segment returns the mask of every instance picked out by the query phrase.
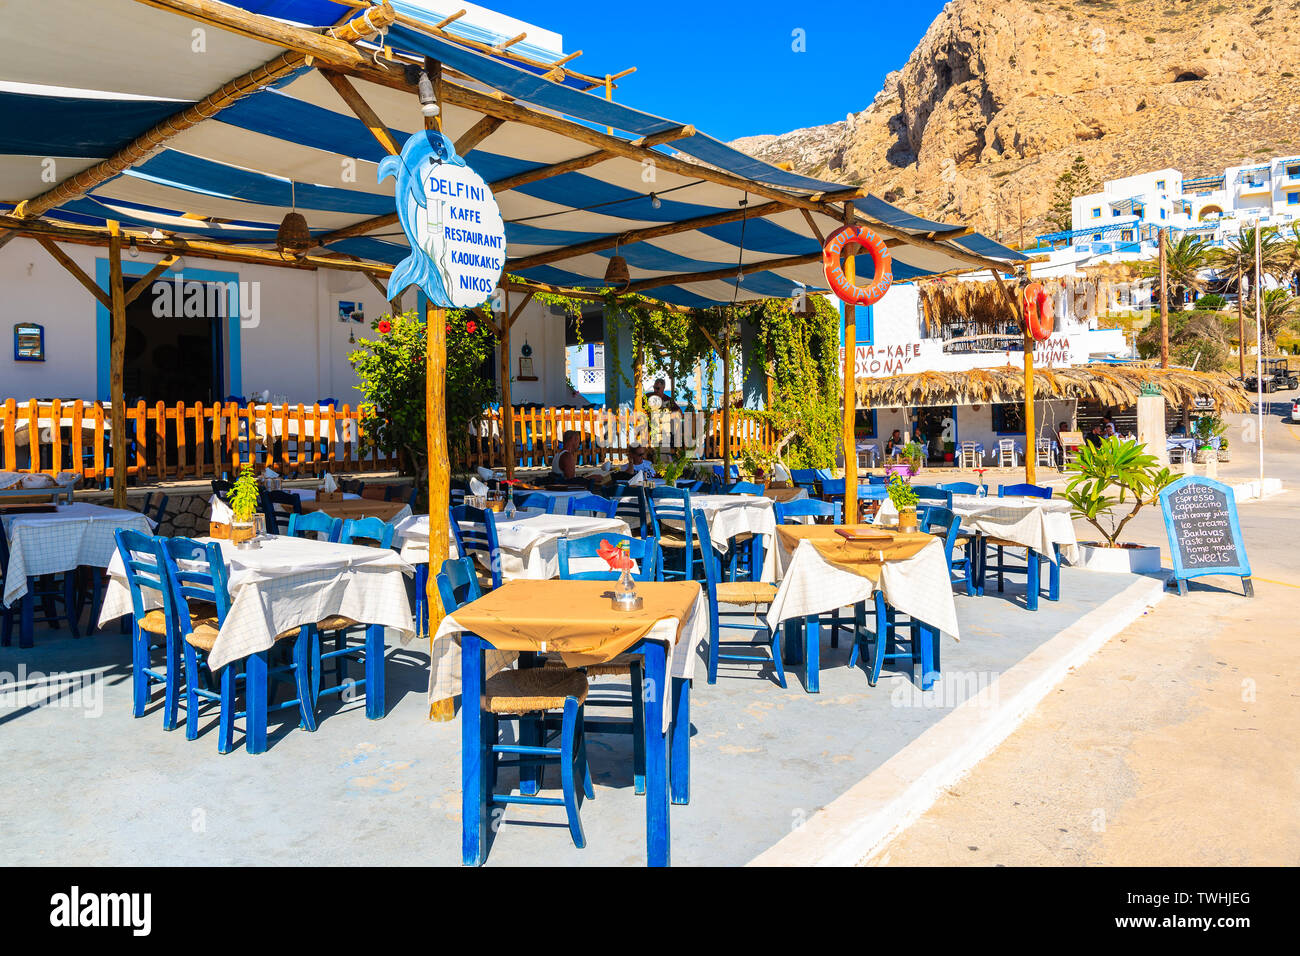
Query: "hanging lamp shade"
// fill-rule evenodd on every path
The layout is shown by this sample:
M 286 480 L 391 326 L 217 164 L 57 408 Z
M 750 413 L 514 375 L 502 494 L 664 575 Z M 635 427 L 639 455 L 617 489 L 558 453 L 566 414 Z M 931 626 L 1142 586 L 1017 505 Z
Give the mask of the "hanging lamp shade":
M 278 229 L 276 243 L 279 250 L 297 255 L 305 254 L 314 244 L 305 217 L 301 214 L 293 211 L 285 215 Z
M 630 275 L 626 258 L 617 254 L 610 257 L 604 279 L 605 283 L 611 287 L 626 287 L 630 282 Z

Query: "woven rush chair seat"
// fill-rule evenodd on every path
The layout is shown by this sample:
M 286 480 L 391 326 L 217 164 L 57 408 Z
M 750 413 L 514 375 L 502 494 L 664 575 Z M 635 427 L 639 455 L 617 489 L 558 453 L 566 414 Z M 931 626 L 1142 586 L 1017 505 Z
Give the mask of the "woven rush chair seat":
M 659 541 L 661 546 L 670 548 L 679 549 L 685 548 L 686 544 L 684 533 L 681 529 L 676 529 L 662 524 Z
M 205 624 L 196 624 L 193 632 L 185 636 L 186 643 L 206 652 L 210 652 L 216 641 L 220 630 L 213 624 L 203 623 Z
M 628 655 L 619 655 L 611 660 L 603 663 L 585 666 L 581 668 L 589 677 L 614 676 L 630 676 L 630 668 L 635 658 Z M 562 668 L 566 666 L 561 659 L 548 658 L 545 663 L 546 668 Z
M 988 545 L 1000 547 L 1022 548 L 1027 546 L 1017 542 L 995 537 L 986 537 L 985 540 Z
M 724 604 L 739 605 L 769 604 L 776 598 L 777 586 L 771 583 L 739 581 L 740 582 L 719 582 L 716 586 L 717 601 Z
M 587 674 L 580 669 L 561 667 L 535 667 L 501 671 L 487 680 L 484 690 L 483 709 L 496 714 L 515 714 L 564 709 L 566 698 L 573 697 L 580 704 L 585 701 L 588 691 Z
M 355 626 L 359 623 L 352 619 L 342 615 L 332 615 L 317 623 L 316 626 L 319 631 L 334 631 L 341 630 Z
M 205 624 L 216 625 L 218 618 L 218 612 L 216 606 L 209 602 L 197 601 L 189 605 L 191 620 L 196 625 Z M 140 629 L 149 633 L 162 635 L 167 633 L 167 627 L 164 609 L 158 608 L 146 613 L 139 623 Z

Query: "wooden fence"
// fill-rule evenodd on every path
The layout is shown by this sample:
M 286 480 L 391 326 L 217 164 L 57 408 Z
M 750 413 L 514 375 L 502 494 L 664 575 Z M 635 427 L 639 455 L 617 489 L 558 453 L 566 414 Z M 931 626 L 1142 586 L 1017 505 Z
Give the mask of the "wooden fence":
M 126 469 L 128 478 L 143 483 L 160 480 L 207 479 L 235 471 L 249 461 L 259 473 L 269 465 L 283 475 L 315 475 L 327 470 L 345 473 L 394 470 L 397 460 L 375 452 L 361 454 L 361 418 L 350 406 L 199 404 L 138 403 L 126 408 Z M 79 472 L 87 484 L 105 483 L 113 477 L 110 409 L 107 403 L 8 400 L 0 408 L 0 471 Z
M 565 431 L 579 432 L 579 465 L 595 465 L 607 458 L 623 459 L 630 445 L 650 446 L 662 454 L 687 446 L 695 458 L 722 458 L 722 411 L 684 412 L 632 413 L 628 410 L 545 408 L 513 409 L 510 446 L 516 467 L 547 467 L 557 453 Z M 467 458 L 469 466 L 500 467 L 505 465 L 506 447 L 503 441 L 501 412 L 493 409 L 471 426 Z M 775 442 L 771 427 L 734 413 L 731 417 L 731 451 L 734 456 L 744 445 L 756 445 L 769 450 Z
M 269 465 L 284 476 L 397 470 L 397 458 L 361 450 L 362 420 L 350 406 L 135 403 L 126 407 L 127 478 L 143 484 L 159 480 L 207 479 L 234 472 L 250 460 L 259 474 Z M 623 459 L 630 445 L 641 444 L 669 454 L 685 445 L 695 457 L 722 458 L 722 412 L 632 414 L 626 410 L 541 408 L 514 411 L 512 450 L 516 467 L 545 467 L 553 460 L 566 430 L 580 433 L 579 464 L 594 465 L 607 458 Z M 107 484 L 113 476 L 110 408 L 106 402 L 7 401 L 0 405 L 0 471 L 80 472 L 86 484 Z M 491 410 L 471 426 L 466 458 L 453 466 L 503 467 L 505 463 L 500 411 Z M 732 415 L 732 455 L 745 445 L 773 446 L 772 429 L 752 419 Z

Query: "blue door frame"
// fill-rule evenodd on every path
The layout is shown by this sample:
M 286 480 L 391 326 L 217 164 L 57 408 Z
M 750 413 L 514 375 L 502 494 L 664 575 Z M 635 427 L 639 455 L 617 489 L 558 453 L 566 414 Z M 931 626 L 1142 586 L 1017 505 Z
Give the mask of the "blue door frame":
M 219 349 L 221 341 L 225 342 L 224 356 L 219 352 L 215 357 L 219 379 L 225 370 L 225 390 L 214 398 L 219 402 L 228 394 L 242 394 L 242 373 L 240 331 L 239 273 L 199 269 L 184 269 L 180 274 L 183 280 L 225 284 L 229 290 L 227 304 L 229 313 L 224 331 L 219 326 L 214 329 L 214 343 Z M 98 400 L 111 400 L 111 318 L 108 308 L 96 302 L 96 392 Z M 123 259 L 122 266 L 124 279 L 143 276 L 151 270 L 152 264 Z M 96 280 L 101 288 L 107 289 L 109 284 L 110 265 L 107 258 L 98 258 L 96 262 Z M 174 275 L 170 270 L 156 281 L 174 281 Z

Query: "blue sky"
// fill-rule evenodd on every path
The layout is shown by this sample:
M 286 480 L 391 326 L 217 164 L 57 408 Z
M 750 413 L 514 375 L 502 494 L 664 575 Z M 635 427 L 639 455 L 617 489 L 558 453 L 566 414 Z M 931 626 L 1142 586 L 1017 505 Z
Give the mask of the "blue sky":
M 805 0 L 786 4 L 767 0 L 661 0 L 653 3 L 537 2 L 533 0 L 481 0 L 491 8 L 563 34 L 566 51 L 584 50 L 574 67 L 600 76 L 636 65 L 638 71 L 621 81 L 614 98 L 628 105 L 688 123 L 722 140 L 763 133 L 779 133 L 843 119 L 848 112 L 866 109 L 889 71 L 900 68 L 943 5 L 942 0 L 914 0 L 885 7 Z M 804 30 L 806 53 L 793 52 L 794 30 Z

